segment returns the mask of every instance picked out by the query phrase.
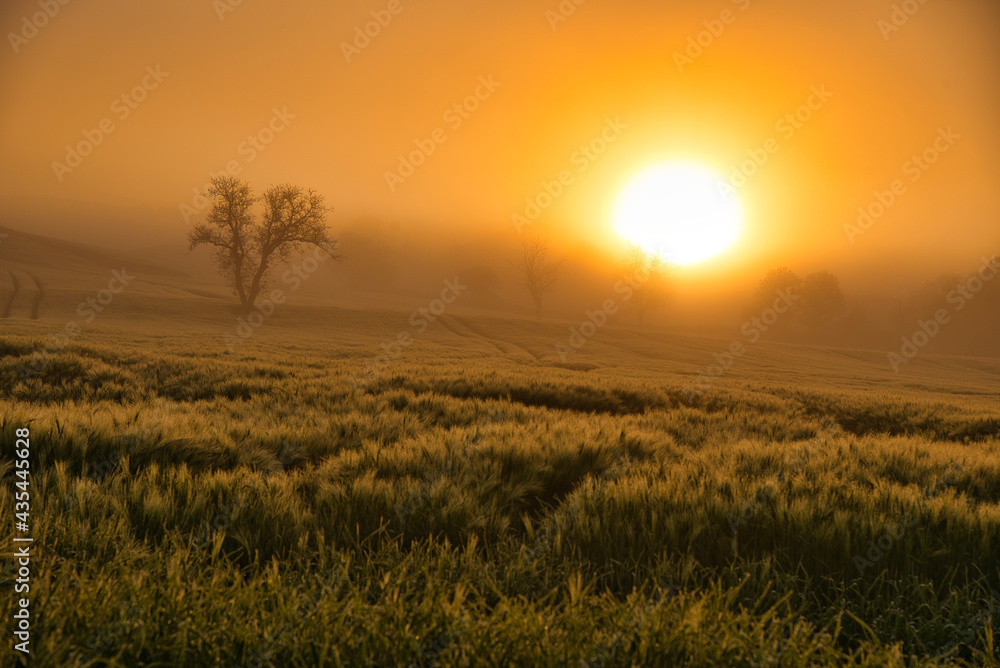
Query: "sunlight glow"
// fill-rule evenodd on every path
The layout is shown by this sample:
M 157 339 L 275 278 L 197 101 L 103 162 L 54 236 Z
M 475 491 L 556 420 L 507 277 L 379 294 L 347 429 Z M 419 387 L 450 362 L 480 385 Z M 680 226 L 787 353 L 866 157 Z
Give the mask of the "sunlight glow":
M 742 235 L 743 215 L 737 195 L 723 178 L 707 167 L 695 163 L 675 162 L 656 165 L 641 172 L 631 179 L 619 196 L 614 208 L 613 219 L 614 228 L 625 239 L 642 247 L 648 252 L 657 253 L 670 262 L 683 265 L 695 264 L 720 254 L 734 245 Z

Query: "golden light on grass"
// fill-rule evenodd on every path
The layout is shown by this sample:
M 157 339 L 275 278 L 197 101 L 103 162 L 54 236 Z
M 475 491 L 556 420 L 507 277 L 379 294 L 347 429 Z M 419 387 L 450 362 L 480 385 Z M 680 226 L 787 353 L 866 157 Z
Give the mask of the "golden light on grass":
M 619 235 L 649 252 L 658 254 L 668 261 L 682 265 L 694 264 L 716 256 L 732 247 L 741 238 L 743 227 L 743 212 L 737 195 L 722 177 L 704 165 L 687 162 L 672 162 L 654 165 L 642 171 L 632 178 L 617 198 L 613 214 L 613 225 Z

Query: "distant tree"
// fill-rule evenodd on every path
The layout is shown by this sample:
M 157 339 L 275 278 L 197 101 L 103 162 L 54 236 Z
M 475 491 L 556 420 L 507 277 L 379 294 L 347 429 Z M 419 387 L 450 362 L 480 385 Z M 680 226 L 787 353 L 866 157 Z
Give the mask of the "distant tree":
M 542 316 L 543 297 L 558 280 L 562 269 L 563 260 L 554 261 L 549 258 L 549 243 L 539 237 L 533 240 L 523 242 L 519 258 L 512 263 L 519 273 L 521 285 L 528 291 L 534 303 L 536 319 Z
M 807 328 L 814 329 L 820 329 L 829 326 L 843 318 L 847 311 L 847 301 L 840 287 L 839 279 L 828 271 L 821 271 L 806 276 L 801 285 L 801 304 L 799 310 L 799 314 Z
M 771 312 L 778 312 L 781 316 L 775 321 L 767 323 L 765 331 L 770 338 L 776 336 L 782 338 L 801 333 L 802 325 L 798 312 L 802 299 L 803 279 L 787 267 L 780 267 L 768 271 L 755 290 L 745 312 L 747 318 L 760 317 Z
M 940 274 L 911 293 L 906 299 L 901 301 L 905 306 L 905 316 L 900 328 L 904 329 L 916 319 L 928 313 L 932 313 L 946 304 L 948 294 L 954 290 L 956 286 L 964 282 L 966 278 L 962 274 L 955 272 L 946 272 Z
M 801 297 L 803 282 L 799 276 L 786 267 L 780 267 L 769 271 L 759 284 L 753 296 L 750 311 L 757 313 L 761 312 L 771 307 L 776 297 L 780 293 L 785 292 L 797 297 Z
M 212 178 L 207 195 L 215 200 L 205 222 L 197 224 L 188 235 L 191 250 L 203 244 L 213 246 L 212 258 L 240 301 L 243 310 L 252 310 L 258 296 L 267 284 L 267 278 L 275 260 L 289 261 L 294 254 L 314 245 L 326 251 L 335 259 L 343 259 L 336 252 L 337 242 L 330 234 L 325 222 L 327 210 L 322 196 L 315 191 L 287 184 L 271 187 L 258 199 L 249 184 L 230 176 Z M 259 221 L 254 215 L 253 207 L 259 200 L 265 209 Z
M 659 304 L 665 290 L 666 283 L 675 268 L 657 253 L 649 252 L 637 244 L 629 243 L 622 262 L 623 279 L 632 288 L 632 295 L 628 302 L 632 309 L 636 312 L 639 324 L 643 326 L 648 311 Z
M 804 279 L 786 267 L 780 267 L 769 271 L 759 284 L 748 307 L 748 313 L 754 315 L 768 311 L 775 305 L 776 299 L 793 306 L 787 314 L 782 313 L 780 321 L 771 326 L 775 333 L 802 335 L 822 334 L 826 338 L 833 334 L 842 335 L 849 309 L 847 300 L 840 286 L 839 279 L 827 270 L 810 273 Z M 860 323 L 868 319 L 858 306 L 852 313 L 852 322 Z

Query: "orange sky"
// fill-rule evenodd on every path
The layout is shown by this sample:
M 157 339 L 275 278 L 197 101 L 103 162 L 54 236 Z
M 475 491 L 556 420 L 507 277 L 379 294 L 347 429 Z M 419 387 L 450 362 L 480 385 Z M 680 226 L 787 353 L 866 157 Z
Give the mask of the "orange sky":
M 128 246 L 182 242 L 188 228 L 178 208 L 231 160 L 257 188 L 288 180 L 320 190 L 336 208 L 334 229 L 370 215 L 435 240 L 459 225 L 463 233 L 515 234 L 510 218 L 564 170 L 572 170 L 574 180 L 539 219 L 539 227 L 581 243 L 607 244 L 611 239 L 609 214 L 615 195 L 631 175 L 656 160 L 698 160 L 726 174 L 771 137 L 781 146 L 740 191 L 748 217 L 745 239 L 734 251 L 697 271 L 727 273 L 745 265 L 814 262 L 836 268 L 897 261 L 959 266 L 1000 245 L 1000 130 L 1000 6 L 990 0 L 929 0 L 898 30 L 884 37 L 878 21 L 890 19 L 894 2 L 867 0 L 815 3 L 770 0 L 690 2 L 588 0 L 553 28 L 550 15 L 559 2 L 401 0 L 389 24 L 348 62 L 343 47 L 389 0 L 273 3 L 246 0 L 220 17 L 225 0 L 184 0 L 167 3 L 70 1 L 29 39 L 11 38 L 40 7 L 34 2 L 4 2 L 0 17 L 6 38 L 0 65 L 0 147 L 6 172 L 0 182 L 1 224 L 79 240 Z M 907 191 L 871 229 L 850 244 L 843 227 L 896 179 L 906 179 Z M 392 193 L 385 173 L 437 129 L 446 140 Z M 933 145 L 939 129 L 951 127 L 961 138 L 915 183 L 903 172 L 906 161 Z M 66 162 L 66 145 L 78 143 L 105 118 L 115 127 L 74 170 L 56 175 L 52 162 Z M 731 21 L 681 73 L 674 56 L 726 9 Z M 776 125 L 822 86 L 834 94 L 789 138 Z M 610 118 L 627 126 L 601 156 L 582 162 L 578 149 L 600 135 Z M 243 143 L 272 123 L 275 109 L 293 114 L 261 151 Z M 483 98 L 466 119 L 447 112 L 478 89 Z M 133 109 L 114 101 L 144 81 L 151 87 Z M 158 83 L 146 73 L 157 68 L 168 75 Z M 488 95 L 481 76 L 499 84 Z

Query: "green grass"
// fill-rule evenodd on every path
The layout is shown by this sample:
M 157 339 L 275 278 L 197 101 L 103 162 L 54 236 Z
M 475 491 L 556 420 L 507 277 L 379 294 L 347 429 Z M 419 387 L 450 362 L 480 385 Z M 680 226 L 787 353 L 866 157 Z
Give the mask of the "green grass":
M 995 367 L 986 364 L 897 378 L 871 360 L 835 359 L 830 351 L 763 345 L 706 393 L 689 400 L 683 388 L 726 342 L 672 340 L 656 348 L 648 335 L 603 330 L 570 365 L 534 353 L 534 364 L 456 342 L 434 330 L 370 383 L 357 383 L 379 341 L 393 339 L 393 330 L 365 332 L 358 352 L 281 328 L 280 322 L 227 355 L 217 336 L 108 328 L 55 354 L 41 353 L 44 324 L 33 324 L 0 340 L 1 508 L 14 508 L 11 445 L 16 427 L 31 427 L 33 666 L 599 665 L 1000 665 L 993 633 L 1000 616 L 1000 443 Z M 538 352 L 563 335 L 558 326 L 529 324 L 519 346 Z M 9 637 L 0 647 L 2 665 L 19 665 Z M 18 369 L 42 357 L 41 372 L 24 382 Z M 5 559 L 1 590 L 13 592 L 11 561 Z M 3 594 L 0 609 L 9 626 L 14 596 Z M 491 330 L 490 319 L 480 318 L 469 329 Z M 0 538 L 9 546 L 14 532 L 6 522 Z

